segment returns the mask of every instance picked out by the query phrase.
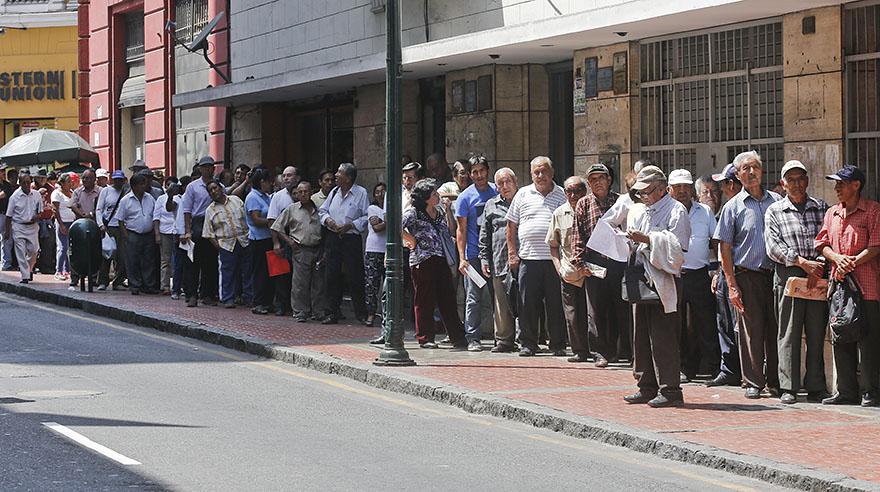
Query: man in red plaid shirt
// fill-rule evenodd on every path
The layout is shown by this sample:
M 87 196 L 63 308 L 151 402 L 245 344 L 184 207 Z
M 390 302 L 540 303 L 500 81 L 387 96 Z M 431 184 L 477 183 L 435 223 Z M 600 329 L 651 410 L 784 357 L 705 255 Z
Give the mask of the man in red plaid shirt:
M 837 383 L 836 395 L 823 400 L 823 404 L 857 404 L 860 391 L 862 406 L 877 406 L 880 402 L 880 283 L 878 279 L 880 270 L 880 203 L 861 197 L 866 180 L 865 175 L 859 168 L 847 165 L 836 173 L 825 177 L 836 181 L 835 190 L 839 203 L 828 209 L 815 243 L 816 249 L 832 264 L 831 274 L 834 279 L 841 280 L 848 274 L 852 274 L 859 286 L 864 300 L 863 311 L 867 319 L 868 334 L 861 341 L 850 343 L 838 343 L 833 346 Z M 859 373 L 861 381 L 856 380 L 859 360 L 861 364 Z

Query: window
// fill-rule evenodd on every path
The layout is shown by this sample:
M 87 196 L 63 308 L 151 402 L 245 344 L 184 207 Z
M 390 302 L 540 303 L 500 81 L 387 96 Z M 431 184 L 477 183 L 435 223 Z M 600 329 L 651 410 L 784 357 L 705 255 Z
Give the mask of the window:
M 877 73 L 880 68 L 880 6 L 875 1 L 867 5 L 863 3 L 846 6 L 844 18 L 845 84 L 846 118 L 845 122 L 846 140 L 846 161 L 863 169 L 867 173 L 866 196 L 876 197 L 880 187 L 880 173 L 878 169 L 878 158 L 880 158 L 880 111 L 878 111 L 878 92 L 880 92 L 880 78 Z
M 207 24 L 209 22 L 208 15 L 208 0 L 178 0 L 176 4 L 175 17 L 176 28 L 175 35 L 180 42 L 188 43 L 192 41 Z
M 127 14 L 125 20 L 126 24 L 125 33 L 125 51 L 126 61 L 130 63 L 144 58 L 144 25 L 143 12 L 140 11 Z
M 764 159 L 765 183 L 776 182 L 783 162 L 782 35 L 781 22 L 740 25 L 733 29 L 729 27 L 650 41 L 641 43 L 641 81 L 640 96 L 641 129 L 640 140 L 642 155 L 666 169 L 684 168 L 695 174 L 704 174 L 721 169 L 739 151 L 751 148 L 758 150 Z

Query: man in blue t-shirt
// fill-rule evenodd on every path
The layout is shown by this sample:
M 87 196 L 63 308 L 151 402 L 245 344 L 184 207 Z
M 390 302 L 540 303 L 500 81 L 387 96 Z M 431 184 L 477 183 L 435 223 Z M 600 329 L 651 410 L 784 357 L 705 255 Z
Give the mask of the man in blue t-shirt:
M 486 284 L 481 288 L 467 275 L 468 265 L 474 265 L 474 271 L 481 272 L 478 254 L 479 232 L 483 222 L 483 211 L 488 200 L 498 195 L 495 185 L 488 181 L 490 174 L 488 161 L 482 156 L 475 156 L 470 159 L 470 176 L 473 184 L 461 192 L 455 205 L 455 214 L 457 221 L 457 232 L 456 239 L 459 258 L 459 269 L 463 276 L 466 294 L 465 309 L 465 328 L 469 351 L 476 352 L 482 351 L 481 341 L 481 301 Z

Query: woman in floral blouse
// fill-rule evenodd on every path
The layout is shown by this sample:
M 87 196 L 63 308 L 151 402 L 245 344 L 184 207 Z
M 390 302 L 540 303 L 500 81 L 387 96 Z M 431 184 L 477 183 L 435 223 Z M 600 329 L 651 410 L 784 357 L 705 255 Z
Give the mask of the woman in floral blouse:
M 454 252 L 447 217 L 439 206 L 440 200 L 435 179 L 423 179 L 414 186 L 412 193 L 412 207 L 404 213 L 402 223 L 403 242 L 411 249 L 410 260 L 414 290 L 414 302 L 416 334 L 420 347 L 427 349 L 436 349 L 435 336 L 441 330 L 436 330 L 433 315 L 435 307 L 439 308 L 440 316 L 447 333 L 453 344 L 453 350 L 466 350 L 467 343 L 462 322 L 457 311 L 455 292 L 446 251 Z M 444 249 L 444 243 L 451 246 Z M 453 264 L 458 260 L 451 258 Z

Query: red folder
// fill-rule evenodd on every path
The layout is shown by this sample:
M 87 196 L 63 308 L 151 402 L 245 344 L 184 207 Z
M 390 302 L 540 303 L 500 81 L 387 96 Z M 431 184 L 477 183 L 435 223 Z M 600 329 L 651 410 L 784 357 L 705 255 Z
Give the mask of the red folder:
M 268 276 L 273 277 L 287 274 L 291 272 L 291 267 L 289 261 L 285 258 L 276 254 L 274 250 L 271 250 L 266 252 L 268 271 Z

